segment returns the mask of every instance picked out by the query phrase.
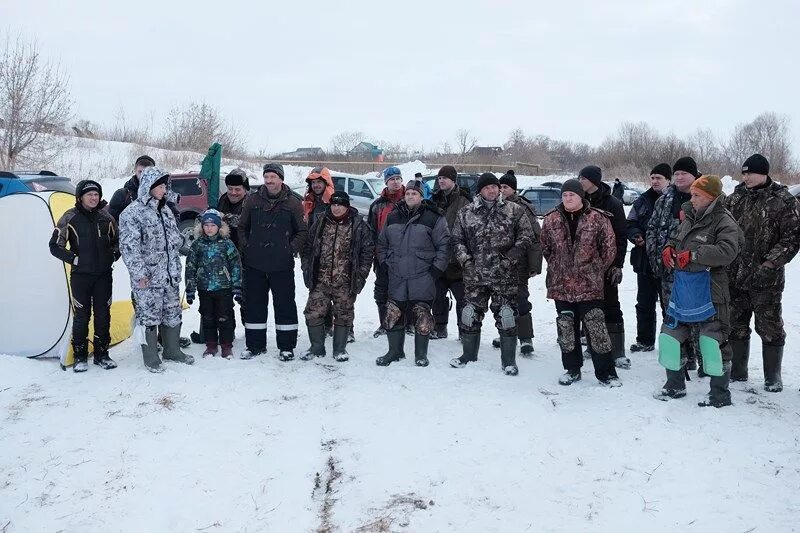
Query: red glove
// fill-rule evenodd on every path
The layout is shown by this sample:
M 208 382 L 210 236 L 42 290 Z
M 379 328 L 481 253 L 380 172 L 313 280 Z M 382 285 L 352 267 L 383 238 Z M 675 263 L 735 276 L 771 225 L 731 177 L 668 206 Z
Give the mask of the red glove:
M 684 269 L 691 261 L 691 252 L 687 250 L 683 251 L 677 253 L 677 263 L 680 269 Z
M 662 254 L 662 261 L 665 267 L 670 269 L 674 268 L 675 264 L 674 259 L 675 261 L 675 251 L 672 246 L 668 246 L 663 249 Z

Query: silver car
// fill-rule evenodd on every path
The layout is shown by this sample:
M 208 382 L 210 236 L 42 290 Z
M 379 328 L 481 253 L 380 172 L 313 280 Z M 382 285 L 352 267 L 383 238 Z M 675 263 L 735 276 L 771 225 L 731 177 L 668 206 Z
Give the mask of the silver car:
M 365 217 L 368 215 L 370 205 L 380 194 L 385 187 L 385 183 L 382 178 L 333 172 L 331 174 L 335 190 L 347 192 L 350 197 L 351 206 L 357 209 L 360 214 Z M 307 185 L 294 187 L 293 191 L 303 197 L 305 196 L 307 189 Z

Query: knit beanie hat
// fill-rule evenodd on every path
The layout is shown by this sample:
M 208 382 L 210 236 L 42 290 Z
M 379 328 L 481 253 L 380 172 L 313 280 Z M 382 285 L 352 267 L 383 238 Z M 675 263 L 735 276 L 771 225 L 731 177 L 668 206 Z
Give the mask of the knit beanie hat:
M 102 198 L 102 189 L 101 185 L 97 182 L 92 180 L 82 180 L 77 184 L 75 196 L 79 199 L 85 194 L 89 192 L 97 192 Z
M 413 180 L 409 180 L 405 187 L 406 192 L 412 190 L 417 192 L 424 197 L 424 193 L 421 181 Z
M 571 192 L 576 194 L 582 198 L 585 198 L 585 192 L 579 180 L 577 179 L 567 179 L 562 185 L 561 190 L 562 194 L 565 192 Z
M 750 173 L 764 175 L 769 175 L 770 166 L 768 160 L 763 155 L 756 153 L 747 158 L 742 167 L 742 173 Z
M 591 165 L 586 167 L 585 167 L 579 172 L 578 177 L 582 177 L 588 180 L 596 186 L 600 185 L 602 181 L 602 172 L 599 166 Z
M 395 166 L 387 167 L 383 172 L 383 178 L 385 182 L 397 176 L 402 177 L 401 172 L 399 168 Z
M 249 181 L 247 178 L 245 171 L 237 168 L 228 173 L 225 178 L 225 186 L 243 186 L 247 190 L 249 190 Z
M 499 187 L 500 182 L 499 181 L 495 174 L 487 172 L 480 175 L 477 184 L 477 192 L 479 193 L 485 187 L 491 185 L 496 185 Z
M 342 191 L 335 191 L 330 198 L 330 205 L 340 205 L 350 207 L 350 197 L 346 192 Z
M 514 170 L 508 170 L 507 173 L 502 176 L 499 180 L 499 184 L 502 185 L 504 184 L 508 186 L 513 189 L 517 189 L 517 179 L 515 175 Z
M 211 223 L 215 224 L 219 229 L 222 223 L 221 218 L 220 212 L 215 209 L 208 209 L 201 214 L 201 224 Z
M 438 172 L 437 176 L 441 177 L 445 177 L 453 181 L 457 181 L 457 172 L 454 167 L 449 165 L 444 165 Z
M 285 179 L 284 174 L 284 170 L 282 165 L 277 163 L 268 163 L 263 166 L 263 174 L 270 172 L 274 173 L 278 175 L 282 181 Z
M 655 174 L 664 176 L 667 180 L 671 180 L 672 176 L 672 168 L 666 163 L 660 163 L 651 170 L 650 175 L 654 175 Z
M 722 194 L 722 184 L 720 178 L 715 175 L 703 175 L 695 180 L 689 190 L 700 192 L 710 199 L 715 199 Z
M 688 156 L 678 159 L 672 168 L 673 172 L 683 171 L 693 175 L 697 178 L 701 175 L 698 171 L 696 162 L 693 158 Z
M 142 155 L 137 158 L 134 166 L 142 166 L 144 167 L 155 166 L 155 162 L 153 158 L 147 155 Z

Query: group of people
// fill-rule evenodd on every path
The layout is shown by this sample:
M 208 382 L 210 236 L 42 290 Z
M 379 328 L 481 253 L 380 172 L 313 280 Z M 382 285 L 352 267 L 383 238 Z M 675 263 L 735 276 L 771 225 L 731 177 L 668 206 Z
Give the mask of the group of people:
M 272 294 L 278 358 L 283 361 L 293 360 L 299 328 L 294 279 L 295 257 L 299 257 L 309 296 L 303 312 L 311 346 L 299 358 L 307 360 L 326 355 L 325 338 L 332 335 L 334 360 L 347 361 L 347 343 L 353 341 L 354 305 L 372 269 L 375 273 L 374 296 L 380 322 L 374 336 L 386 336 L 389 350 L 375 361 L 382 367 L 405 358 L 405 336 L 413 334 L 415 365 L 427 367 L 429 340 L 447 338 L 450 310 L 454 299 L 462 354 L 449 363 L 459 369 L 478 359 L 483 316 L 491 309 L 499 335 L 492 343 L 500 350 L 501 368 L 508 375 L 518 375 L 517 346 L 524 357 L 533 353 L 533 328 L 528 281 L 542 271 L 542 258 L 547 259 L 547 297 L 555 301 L 558 340 L 565 372 L 558 381 L 565 386 L 580 380 L 584 358 L 591 358 L 599 383 L 612 387 L 621 385 L 616 368 L 629 368 L 619 293 L 628 240 L 633 244 L 630 260 L 637 275 L 637 337 L 630 352 L 655 350 L 658 300 L 663 319 L 657 346 L 668 380 L 655 396 L 665 400 L 685 396 L 689 368 L 710 379 L 710 393 L 701 405 L 730 406 L 729 380 L 747 380 L 751 316 L 761 338 L 766 390 L 781 391 L 781 365 L 785 335 L 781 314 L 784 268 L 800 248 L 800 216 L 796 199 L 769 176 L 769 163 L 757 153 L 742 166 L 742 183 L 726 198 L 719 176 L 700 174 L 692 157 L 658 165 L 650 172 L 651 187 L 636 200 L 627 218 L 618 193 L 602 181 L 602 169 L 590 165 L 562 185 L 562 202 L 539 222 L 532 205 L 518 193 L 515 173 L 480 175 L 474 197 L 458 184 L 457 170 L 450 165 L 440 168 L 434 192 L 417 176 L 405 183 L 399 167 L 389 167 L 381 173 L 386 185 L 365 219 L 350 204 L 348 193 L 335 190 L 329 169 L 314 168 L 307 178 L 307 191 L 302 200 L 285 185 L 282 165 L 268 162 L 263 168 L 263 185 L 250 194 L 247 175 L 238 168 L 225 177 L 227 189 L 216 209 L 208 209 L 198 219 L 190 246 L 178 230 L 176 200 L 168 177 L 148 155 L 137 158 L 134 175 L 106 209 L 99 183 L 85 179 L 76 187 L 76 205 L 61 218 L 49 243 L 54 256 L 72 265 L 74 371 L 88 369 L 88 324 L 92 308 L 95 314 L 94 363 L 106 369 L 117 365 L 108 357 L 111 267 L 121 255 L 130 273 L 136 317 L 135 335 L 148 370 L 163 371 L 162 358 L 192 364 L 193 357 L 181 351 L 181 282 L 184 277 L 189 305 L 199 296 L 204 356 L 232 357 L 235 322 L 234 301 L 240 304 L 246 347 L 240 358 L 249 359 L 266 353 L 268 304 Z M 180 255 L 188 256 L 183 270 Z

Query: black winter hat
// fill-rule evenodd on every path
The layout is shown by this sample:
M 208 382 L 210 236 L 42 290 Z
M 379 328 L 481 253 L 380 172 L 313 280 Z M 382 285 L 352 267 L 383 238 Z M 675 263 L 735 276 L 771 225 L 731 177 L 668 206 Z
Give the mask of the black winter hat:
M 418 172 L 416 173 L 415 173 L 414 177 L 417 178 L 421 178 L 423 177 L 422 173 Z
M 499 180 L 499 185 L 505 184 L 513 189 L 517 189 L 517 179 L 515 175 L 513 170 L 509 170 L 507 173 L 502 176 Z
M 85 194 L 94 191 L 98 193 L 102 199 L 102 189 L 101 185 L 97 182 L 92 180 L 82 180 L 77 184 L 75 196 L 79 199 Z
M 578 177 L 582 177 L 587 179 L 596 186 L 600 185 L 602 181 L 602 172 L 599 166 L 591 165 L 586 167 L 585 167 L 579 172 Z
M 579 180 L 577 179 L 567 179 L 562 185 L 561 190 L 562 194 L 565 192 L 570 192 L 574 193 L 578 195 L 582 198 L 585 198 L 585 192 Z
M 331 195 L 329 203 L 332 205 L 340 205 L 350 207 L 350 197 L 346 192 L 342 191 L 336 191 Z
M 242 170 L 237 168 L 228 173 L 225 178 L 225 186 L 243 186 L 246 190 L 250 190 L 249 181 L 245 172 Z
M 763 175 L 769 175 L 770 166 L 768 160 L 763 155 L 756 153 L 747 158 L 742 167 L 742 173 L 751 173 Z
M 479 193 L 485 187 L 489 185 L 496 185 L 499 187 L 500 182 L 496 176 L 492 173 L 487 172 L 480 175 L 477 184 L 477 192 Z
M 147 155 L 142 155 L 137 158 L 134 166 L 145 166 L 143 167 L 155 166 L 155 162 L 153 158 Z
M 650 175 L 656 174 L 664 176 L 667 180 L 671 180 L 672 176 L 672 168 L 666 163 L 660 163 L 651 170 Z
M 285 180 L 284 174 L 284 170 L 282 165 L 277 163 L 268 163 L 263 166 L 263 175 L 269 172 L 273 172 L 279 176 L 281 180 Z
M 409 180 L 405 186 L 405 190 L 408 191 L 412 190 L 417 192 L 424 197 L 424 193 L 421 181 L 413 180 Z
M 673 173 L 680 171 L 688 172 L 697 178 L 701 175 L 698 171 L 696 161 L 691 157 L 686 156 L 679 159 L 675 163 L 672 168 Z
M 453 181 L 457 181 L 457 170 L 453 166 L 449 165 L 444 165 L 439 171 L 437 175 L 448 178 Z

